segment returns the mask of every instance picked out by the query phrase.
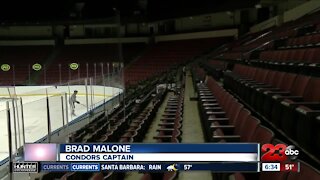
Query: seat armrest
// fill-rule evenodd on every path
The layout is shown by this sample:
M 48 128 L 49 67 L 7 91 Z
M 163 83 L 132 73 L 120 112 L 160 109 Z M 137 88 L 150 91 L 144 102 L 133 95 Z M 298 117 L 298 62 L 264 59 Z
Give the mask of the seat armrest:
M 210 128 L 213 129 L 219 129 L 217 128 L 222 129 L 224 128 L 227 129 L 231 128 L 232 129 L 236 127 L 233 125 L 217 125 L 211 124 Z
M 162 121 L 168 121 L 166 120 L 172 121 L 176 119 L 175 117 L 163 117 L 159 120 Z
M 305 106 L 313 110 L 319 109 L 320 111 L 320 103 L 318 102 L 304 102 L 297 100 L 293 101 L 290 99 L 286 99 L 284 100 L 280 103 L 286 106 L 289 106 L 295 108 L 299 106 Z
M 272 86 L 267 84 L 255 84 L 250 86 L 252 87 L 250 88 L 272 88 Z
M 315 67 L 319 66 L 319 63 L 312 63 L 308 65 L 311 67 Z
M 259 88 L 256 90 L 260 92 L 271 91 L 279 91 L 282 89 L 272 87 L 268 88 L 270 87 L 266 88 L 262 87 L 263 88 Z
M 264 94 L 269 95 L 273 95 L 271 96 L 279 94 L 280 95 L 288 95 L 286 96 L 290 95 L 290 92 L 288 91 L 265 91 Z
M 162 116 L 175 116 L 177 114 L 175 113 L 166 113 L 162 114 Z
M 157 131 L 174 131 L 176 129 L 172 128 L 161 128 L 159 129 L 155 130 Z
M 316 110 L 310 109 L 304 106 L 298 106 L 296 109 L 296 111 L 307 116 L 311 116 L 314 117 L 320 116 L 320 110 L 318 109 Z
M 223 111 L 207 111 L 206 114 L 209 115 L 224 115 L 227 113 Z
M 207 89 L 206 90 L 200 89 L 198 89 L 198 93 L 201 94 L 208 95 L 212 95 L 212 94 L 211 90 Z
M 303 97 L 299 96 L 287 96 L 275 95 L 271 97 L 276 100 L 281 101 L 285 99 L 289 99 L 295 101 L 302 101 L 303 99 Z
M 218 118 L 214 116 L 209 116 L 208 119 L 210 121 L 215 120 L 220 121 L 218 120 L 225 121 L 229 121 L 229 118 L 225 117 L 226 118 Z
M 202 106 L 215 106 L 220 104 L 216 102 L 215 102 L 204 102 L 203 101 Z
M 202 102 L 216 102 L 218 100 L 211 98 L 213 99 L 207 98 L 205 99 L 201 99 Z
M 199 92 L 199 96 L 212 96 L 213 95 L 212 92 Z
M 201 95 L 200 93 L 199 97 L 202 99 L 215 99 L 215 96 L 213 94 L 209 95 Z
M 216 102 L 202 102 L 202 106 L 215 106 L 220 104 Z
M 175 122 L 163 122 L 161 123 L 157 124 L 160 126 L 176 125 L 175 124 Z
M 239 78 L 238 81 L 245 82 L 254 82 L 256 81 L 250 78 Z
M 165 111 L 173 111 L 178 109 L 180 107 L 167 107 L 166 106 Z
M 264 85 L 266 83 L 258 82 L 249 82 L 244 85 L 249 86 L 260 85 Z
M 216 110 L 220 110 L 221 112 L 222 108 L 221 107 L 213 106 L 208 106 L 210 107 L 206 106 L 203 108 L 206 110 L 211 110 L 215 111 Z

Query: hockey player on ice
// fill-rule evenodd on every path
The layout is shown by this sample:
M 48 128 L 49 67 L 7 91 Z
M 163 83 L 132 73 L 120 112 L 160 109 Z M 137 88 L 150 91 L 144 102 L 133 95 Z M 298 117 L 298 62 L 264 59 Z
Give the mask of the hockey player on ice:
M 78 92 L 76 89 L 73 94 L 71 96 L 69 100 L 69 102 L 71 110 L 71 115 L 76 116 L 75 111 L 75 103 L 80 104 L 80 102 L 76 100 L 76 96 Z

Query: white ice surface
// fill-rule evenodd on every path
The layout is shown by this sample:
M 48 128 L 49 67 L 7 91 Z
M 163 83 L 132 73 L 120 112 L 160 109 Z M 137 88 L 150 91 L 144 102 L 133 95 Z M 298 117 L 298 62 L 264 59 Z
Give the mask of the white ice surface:
M 26 142 L 34 142 L 47 135 L 48 131 L 47 126 L 47 113 L 46 94 L 48 93 L 50 110 L 51 128 L 51 132 L 63 126 L 62 117 L 61 95 L 62 97 L 66 92 L 69 99 L 69 91 L 71 95 L 74 90 L 78 90 L 77 100 L 82 104 L 76 104 L 75 112 L 76 116 L 71 116 L 69 107 L 68 118 L 69 122 L 86 113 L 87 111 L 87 99 L 86 92 L 88 92 L 88 102 L 89 108 L 98 106 L 105 102 L 113 97 L 118 95 L 122 90 L 117 88 L 98 86 L 93 86 L 92 91 L 89 85 L 86 91 L 85 86 L 60 86 L 56 87 L 46 86 L 18 86 L 14 89 L 13 87 L 0 87 L 0 97 L 9 97 L 9 91 L 12 97 L 15 93 L 19 99 L 21 97 L 23 101 L 23 105 L 25 129 L 25 138 Z M 0 162 L 4 159 L 8 157 L 9 153 L 8 142 L 7 119 L 6 102 L 1 99 L 0 104 Z M 17 135 L 17 148 L 22 144 L 22 123 L 20 102 L 18 100 L 18 113 L 15 115 L 16 119 Z M 13 113 L 11 110 L 11 123 L 12 145 L 13 150 L 16 149 Z M 10 103 L 10 109 L 12 110 L 12 103 Z M 64 111 L 64 116 L 66 120 L 66 114 Z M 64 103 L 65 108 L 65 99 L 63 99 Z M 91 97 L 91 91 L 93 95 Z

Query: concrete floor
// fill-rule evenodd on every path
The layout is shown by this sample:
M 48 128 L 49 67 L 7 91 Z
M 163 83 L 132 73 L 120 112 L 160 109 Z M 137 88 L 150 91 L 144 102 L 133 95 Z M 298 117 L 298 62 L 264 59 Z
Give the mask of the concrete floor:
M 194 88 L 192 79 L 190 71 L 188 71 L 187 74 L 185 86 L 184 112 L 183 120 L 182 135 L 182 143 L 204 143 L 205 139 L 203 134 L 202 129 L 197 102 L 198 101 L 190 101 L 190 97 L 193 97 L 195 93 L 194 92 Z M 203 171 L 193 171 L 191 172 L 179 172 L 179 180 L 195 180 L 199 178 L 201 178 L 201 180 L 212 180 L 212 176 L 211 172 Z

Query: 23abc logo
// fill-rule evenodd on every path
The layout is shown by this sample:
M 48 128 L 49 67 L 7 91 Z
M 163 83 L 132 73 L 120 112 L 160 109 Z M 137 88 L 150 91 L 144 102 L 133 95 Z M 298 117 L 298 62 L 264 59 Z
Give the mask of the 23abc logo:
M 299 154 L 299 151 L 295 149 L 296 148 L 292 145 L 287 146 L 284 144 L 278 144 L 274 146 L 275 145 L 269 144 L 264 144 L 261 148 L 261 150 L 263 154 L 261 158 L 261 161 L 285 161 L 289 158 L 291 161 L 296 160 Z

